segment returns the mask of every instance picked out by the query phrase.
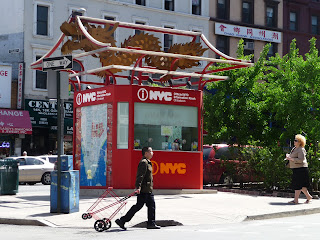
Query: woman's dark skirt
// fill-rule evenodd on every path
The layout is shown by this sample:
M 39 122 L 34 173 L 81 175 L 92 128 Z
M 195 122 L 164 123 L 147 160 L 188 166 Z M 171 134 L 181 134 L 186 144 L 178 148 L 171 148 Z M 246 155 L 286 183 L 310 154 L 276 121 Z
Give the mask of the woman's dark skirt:
M 292 183 L 292 188 L 295 190 L 301 190 L 303 186 L 304 187 L 308 188 L 310 185 L 309 175 L 309 171 L 307 167 L 302 167 L 304 168 L 293 168 Z

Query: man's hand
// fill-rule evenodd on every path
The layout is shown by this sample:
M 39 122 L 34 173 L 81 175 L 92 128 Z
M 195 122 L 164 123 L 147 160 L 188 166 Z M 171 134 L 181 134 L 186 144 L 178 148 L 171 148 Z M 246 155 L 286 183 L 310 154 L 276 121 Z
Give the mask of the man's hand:
M 140 194 L 140 190 L 142 189 L 139 188 L 137 189 L 135 189 L 136 194 Z

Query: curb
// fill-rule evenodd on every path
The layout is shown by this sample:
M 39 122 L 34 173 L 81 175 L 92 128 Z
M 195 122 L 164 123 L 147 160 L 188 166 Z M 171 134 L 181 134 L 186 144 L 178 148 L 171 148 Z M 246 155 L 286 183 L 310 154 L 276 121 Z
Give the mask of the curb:
M 306 209 L 291 211 L 275 213 L 259 215 L 251 216 L 247 216 L 243 221 L 261 220 L 279 218 L 288 217 L 306 215 L 315 214 L 320 213 L 320 208 L 314 208 L 312 209 Z
M 154 189 L 153 191 L 154 195 L 171 195 L 190 194 L 216 194 L 218 191 L 215 189 Z M 101 196 L 105 191 L 105 189 L 80 189 L 80 196 L 83 197 L 94 197 Z M 131 189 L 113 189 L 116 195 L 120 197 L 127 196 L 133 192 L 133 190 Z

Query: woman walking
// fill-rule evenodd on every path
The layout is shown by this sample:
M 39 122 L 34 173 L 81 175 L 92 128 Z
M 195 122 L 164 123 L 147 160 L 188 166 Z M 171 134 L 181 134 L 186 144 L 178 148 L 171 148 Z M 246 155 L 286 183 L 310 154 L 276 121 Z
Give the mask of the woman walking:
M 306 157 L 306 151 L 304 148 L 306 144 L 306 140 L 305 137 L 300 134 L 299 134 L 295 136 L 294 144 L 294 148 L 291 150 L 290 154 L 286 154 L 286 159 L 289 160 L 289 166 L 292 170 L 293 171 L 292 178 L 292 186 L 295 191 L 295 195 L 294 200 L 289 202 L 291 204 L 298 204 L 299 202 L 298 201 L 301 191 L 304 193 L 307 199 L 304 203 L 310 203 L 312 198 L 312 197 L 308 191 L 307 187 L 308 188 L 310 184 L 309 181 L 309 174 L 308 165 Z

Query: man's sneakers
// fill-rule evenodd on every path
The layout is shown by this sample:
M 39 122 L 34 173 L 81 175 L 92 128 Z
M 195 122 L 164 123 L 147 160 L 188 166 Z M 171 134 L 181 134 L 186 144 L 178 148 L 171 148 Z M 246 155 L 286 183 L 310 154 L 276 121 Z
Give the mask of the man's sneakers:
M 153 225 L 147 225 L 147 229 L 160 229 L 161 227 L 155 224 Z
M 115 222 L 118 226 L 124 230 L 126 230 L 126 227 L 125 227 L 123 222 L 119 219 L 116 219 Z

